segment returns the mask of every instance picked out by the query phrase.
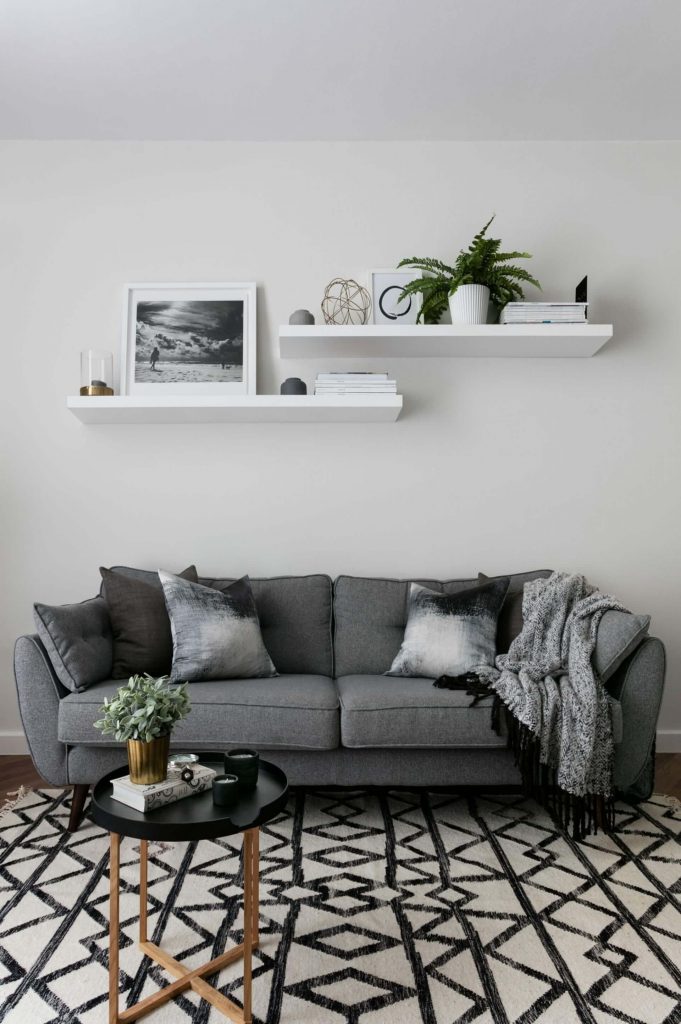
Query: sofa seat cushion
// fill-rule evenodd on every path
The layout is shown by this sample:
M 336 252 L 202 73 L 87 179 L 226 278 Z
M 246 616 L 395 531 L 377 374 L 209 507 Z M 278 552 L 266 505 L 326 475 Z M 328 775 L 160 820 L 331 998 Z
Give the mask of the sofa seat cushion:
M 341 711 L 341 744 L 347 747 L 408 747 L 425 748 L 506 747 L 506 735 L 498 736 L 491 728 L 491 697 L 471 708 L 471 697 L 464 692 L 435 688 L 432 678 L 387 677 L 382 675 L 349 675 L 337 679 Z
M 491 697 L 471 706 L 472 698 L 463 691 L 435 688 L 431 678 L 387 677 L 383 675 L 350 675 L 337 679 L 340 702 L 341 745 L 352 748 L 410 747 L 423 748 L 465 748 L 506 747 L 507 740 L 502 718 L 502 735 L 497 735 L 491 728 Z M 622 717 L 620 703 L 610 698 L 612 728 L 614 743 L 619 744 L 622 738 Z
M 332 749 L 339 745 L 339 700 L 333 680 L 325 675 L 292 675 L 260 679 L 239 679 L 192 683 L 189 689 L 191 708 L 189 716 L 174 729 L 172 740 L 174 746 L 182 745 L 191 750 L 193 744 L 221 749 L 236 745 L 251 745 L 257 748 Z M 109 680 L 92 686 L 82 693 L 70 694 L 59 702 L 58 735 L 61 742 L 73 744 L 111 745 L 111 738 L 94 728 L 104 698 L 113 696 L 121 681 Z

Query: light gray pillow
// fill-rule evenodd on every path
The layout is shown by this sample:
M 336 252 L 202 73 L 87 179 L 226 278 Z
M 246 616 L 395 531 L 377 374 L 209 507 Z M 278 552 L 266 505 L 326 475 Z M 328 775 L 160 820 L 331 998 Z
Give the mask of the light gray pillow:
M 437 678 L 443 674 L 458 675 L 485 667 L 493 667 L 496 651 L 497 620 L 510 582 L 507 576 L 457 593 L 447 594 L 430 590 L 415 583 L 410 584 L 408 596 L 408 617 L 402 645 L 387 675 Z
M 173 682 L 219 679 L 277 676 L 277 672 L 263 642 L 257 611 L 248 578 L 244 577 L 222 591 L 200 585 L 160 571 L 159 576 L 162 584 L 170 620 L 173 643 L 173 656 L 171 678 Z
M 34 604 L 34 619 L 38 634 L 47 652 L 57 677 L 64 687 L 73 692 L 80 691 L 111 676 L 113 653 L 112 629 L 106 604 L 100 596 L 77 604 L 54 606 L 38 603 Z

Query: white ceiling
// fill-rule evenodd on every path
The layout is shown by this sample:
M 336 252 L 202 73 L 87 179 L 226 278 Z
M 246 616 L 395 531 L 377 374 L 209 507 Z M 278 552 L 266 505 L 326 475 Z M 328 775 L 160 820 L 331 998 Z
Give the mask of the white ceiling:
M 309 140 L 681 139 L 681 0 L 0 0 L 0 138 Z

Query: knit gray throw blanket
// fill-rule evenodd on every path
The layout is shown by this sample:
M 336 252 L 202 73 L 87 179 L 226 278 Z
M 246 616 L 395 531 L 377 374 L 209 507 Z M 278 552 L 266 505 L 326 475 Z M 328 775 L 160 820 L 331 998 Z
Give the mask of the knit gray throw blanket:
M 594 672 L 591 661 L 600 620 L 607 610 L 626 610 L 615 598 L 599 592 L 580 575 L 554 573 L 548 578 L 526 582 L 523 594 L 523 627 L 507 653 L 496 658 L 497 669 L 484 675 L 507 710 L 510 742 L 514 749 L 526 789 L 578 838 L 601 827 L 608 830 L 614 827 L 612 774 L 613 762 L 613 743 L 608 696 L 602 683 Z

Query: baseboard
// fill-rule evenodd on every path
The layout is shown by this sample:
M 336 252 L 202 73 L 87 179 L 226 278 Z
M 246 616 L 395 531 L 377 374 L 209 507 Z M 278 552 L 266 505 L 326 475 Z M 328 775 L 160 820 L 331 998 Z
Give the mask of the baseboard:
M 656 749 L 658 753 L 681 753 L 681 729 L 673 729 L 671 730 L 663 729 L 657 731 L 657 738 Z
M 21 755 L 30 753 L 25 735 L 22 730 L 0 730 L 0 755 Z

